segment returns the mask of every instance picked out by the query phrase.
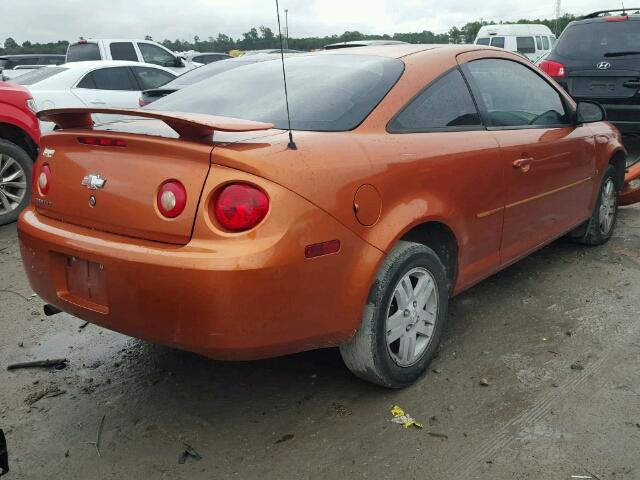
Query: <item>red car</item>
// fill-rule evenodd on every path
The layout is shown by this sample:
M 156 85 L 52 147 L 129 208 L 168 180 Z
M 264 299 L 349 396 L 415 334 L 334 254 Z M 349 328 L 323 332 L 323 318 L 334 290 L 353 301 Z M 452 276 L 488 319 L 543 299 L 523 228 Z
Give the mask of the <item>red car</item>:
M 32 166 L 38 154 L 38 146 L 40 139 L 40 132 L 39 123 L 35 115 L 36 105 L 27 89 L 12 83 L 0 82 L 0 226 L 16 220 L 21 210 L 28 204 L 31 194 L 31 185 L 30 181 Z

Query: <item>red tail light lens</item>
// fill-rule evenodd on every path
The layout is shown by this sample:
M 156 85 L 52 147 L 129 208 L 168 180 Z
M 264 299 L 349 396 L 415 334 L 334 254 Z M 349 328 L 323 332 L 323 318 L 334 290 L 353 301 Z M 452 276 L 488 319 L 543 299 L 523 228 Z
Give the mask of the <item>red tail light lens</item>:
M 629 19 L 629 17 L 625 15 L 621 16 L 617 16 L 607 17 L 606 16 L 605 21 L 611 22 L 626 21 L 630 20 Z
M 185 209 L 187 201 L 187 193 L 185 187 L 178 180 L 168 180 L 160 186 L 157 195 L 157 206 L 162 215 L 168 218 L 174 218 L 180 215 Z
M 143 107 L 149 103 L 142 97 L 140 97 L 138 102 L 140 107 Z
M 213 202 L 213 208 L 215 217 L 222 227 L 228 230 L 236 232 L 249 230 L 257 225 L 264 219 L 268 212 L 269 206 L 269 199 L 265 192 L 258 188 L 252 185 L 244 183 L 236 183 L 225 186 L 216 196 Z
M 558 62 L 547 60 L 543 60 L 540 65 L 540 69 L 542 70 L 550 76 L 554 78 L 561 78 L 565 77 L 565 66 Z
M 37 180 L 37 186 L 39 191 L 41 195 L 46 195 L 50 190 L 52 177 L 51 170 L 48 164 L 44 164 L 38 169 Z
M 98 137 L 79 137 L 78 139 L 79 143 L 89 145 L 108 146 L 123 147 L 127 146 L 126 140 L 116 138 Z

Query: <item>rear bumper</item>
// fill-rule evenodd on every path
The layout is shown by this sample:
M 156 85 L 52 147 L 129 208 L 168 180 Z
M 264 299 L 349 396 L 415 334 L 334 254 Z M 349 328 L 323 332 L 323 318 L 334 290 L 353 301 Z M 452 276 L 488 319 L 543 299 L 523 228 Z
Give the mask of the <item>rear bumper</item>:
M 348 340 L 357 329 L 372 277 L 382 256 L 381 252 L 365 242 L 316 207 L 308 205 L 308 217 L 299 220 L 306 228 L 290 228 L 282 235 L 243 244 L 241 255 L 232 244 L 228 249 L 221 241 L 195 240 L 184 246 L 142 241 L 62 223 L 43 216 L 29 207 L 21 216 L 18 225 L 21 251 L 27 275 L 34 291 L 45 301 L 81 319 L 142 339 L 202 354 L 216 359 L 243 360 L 271 357 L 311 349 L 338 345 Z M 71 256 L 101 265 L 104 300 L 98 305 L 70 293 L 66 265 Z M 319 234 L 321 240 L 340 239 L 342 248 L 338 253 L 312 259 L 304 258 L 304 246 Z

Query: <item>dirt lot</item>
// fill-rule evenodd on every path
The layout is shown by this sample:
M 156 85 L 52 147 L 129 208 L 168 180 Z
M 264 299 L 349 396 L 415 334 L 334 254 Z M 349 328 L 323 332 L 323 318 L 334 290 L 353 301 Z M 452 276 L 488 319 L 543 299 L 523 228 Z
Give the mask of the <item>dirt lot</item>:
M 595 479 L 640 479 L 640 207 L 621 209 L 616 237 L 604 247 L 586 248 L 559 241 L 453 300 L 441 351 L 428 374 L 413 387 L 396 393 L 357 381 L 342 365 L 337 350 L 326 350 L 266 361 L 243 363 L 222 363 L 132 339 L 91 325 L 81 329 L 82 322 L 65 314 L 44 318 L 41 301 L 32 295 L 22 270 L 14 224 L 0 229 L 0 427 L 6 432 L 11 470 L 8 479 L 164 478 L 323 479 L 351 478 L 506 479 L 571 479 L 573 474 Z M 62 370 L 40 369 L 5 371 L 8 363 L 53 357 L 67 357 L 70 365 Z M 391 422 L 390 407 L 396 403 L 425 424 L 424 430 L 406 429 Z M 186 442 L 203 458 L 177 462 Z M 98 455 L 94 443 L 104 415 Z

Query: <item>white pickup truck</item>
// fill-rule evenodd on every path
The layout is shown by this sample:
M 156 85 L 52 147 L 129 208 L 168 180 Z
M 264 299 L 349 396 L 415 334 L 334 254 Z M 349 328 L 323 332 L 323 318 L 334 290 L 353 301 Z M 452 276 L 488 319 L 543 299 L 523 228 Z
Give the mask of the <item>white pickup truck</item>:
M 134 61 L 154 64 L 168 68 L 179 74 L 183 73 L 199 66 L 200 64 L 186 61 L 179 57 L 168 49 L 154 41 L 130 39 L 81 39 L 80 41 L 70 44 L 67 49 L 66 62 L 106 60 L 119 60 Z

